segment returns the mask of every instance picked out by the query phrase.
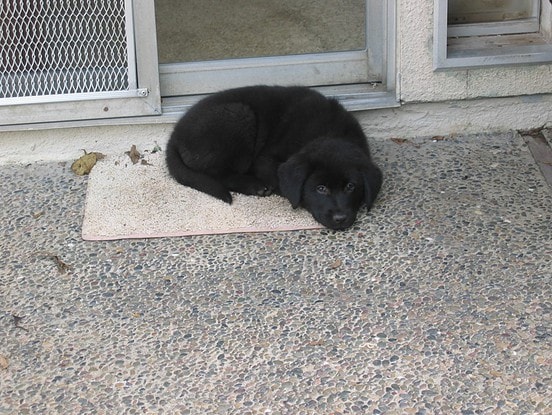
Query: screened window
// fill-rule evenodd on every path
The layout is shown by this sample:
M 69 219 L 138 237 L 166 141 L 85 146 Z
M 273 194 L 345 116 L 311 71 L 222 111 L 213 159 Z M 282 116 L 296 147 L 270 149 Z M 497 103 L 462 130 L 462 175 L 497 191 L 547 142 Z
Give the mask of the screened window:
M 159 97 L 156 77 L 146 67 L 138 68 L 139 62 L 135 53 L 136 39 L 134 28 L 135 17 L 143 21 L 144 7 L 135 14 L 130 0 L 100 0 L 91 2 L 76 0 L 3 0 L 0 5 L 0 123 L 19 123 L 152 114 L 159 113 Z

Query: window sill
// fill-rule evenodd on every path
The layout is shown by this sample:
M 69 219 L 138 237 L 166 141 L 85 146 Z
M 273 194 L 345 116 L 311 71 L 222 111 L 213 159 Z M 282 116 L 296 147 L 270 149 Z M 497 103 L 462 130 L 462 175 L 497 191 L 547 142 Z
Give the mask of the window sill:
M 446 57 L 438 56 L 435 60 L 434 69 L 438 70 L 445 69 L 472 68 L 501 65 L 539 64 L 552 62 L 552 43 L 540 33 L 529 33 L 527 34 L 495 35 L 489 36 L 451 37 L 447 39 Z
M 83 127 L 130 125 L 174 124 L 188 108 L 206 95 L 194 95 L 181 97 L 162 98 L 162 114 L 155 116 L 128 117 L 69 121 L 40 123 L 9 125 L 0 126 L 0 132 L 12 131 L 38 130 Z M 355 85 L 347 85 L 313 88 L 328 96 L 337 98 L 348 111 L 356 111 L 396 107 L 400 106 L 394 90 L 387 90 L 380 84 L 359 84 Z

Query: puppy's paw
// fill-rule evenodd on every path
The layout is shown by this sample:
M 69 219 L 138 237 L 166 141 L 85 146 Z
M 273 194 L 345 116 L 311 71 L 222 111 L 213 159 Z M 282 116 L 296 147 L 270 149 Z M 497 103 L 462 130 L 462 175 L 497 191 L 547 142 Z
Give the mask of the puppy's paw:
M 228 204 L 232 204 L 233 200 L 233 198 L 231 194 L 229 192 L 228 194 L 223 196 L 221 199 L 224 202 Z
M 266 197 L 272 195 L 274 190 L 272 187 L 268 186 L 264 186 L 261 188 L 257 189 L 256 194 L 257 196 Z
M 232 191 L 243 194 L 247 195 L 264 196 L 268 196 L 272 194 L 274 190 L 274 188 L 266 184 L 262 181 L 256 177 L 247 175 L 233 175 L 224 179 L 224 185 Z

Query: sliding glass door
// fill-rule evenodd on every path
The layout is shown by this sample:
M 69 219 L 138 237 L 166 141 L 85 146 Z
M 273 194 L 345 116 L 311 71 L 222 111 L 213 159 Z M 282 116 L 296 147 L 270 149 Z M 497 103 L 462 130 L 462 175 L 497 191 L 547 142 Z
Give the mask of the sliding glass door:
M 163 96 L 170 96 L 207 93 L 230 87 L 248 84 L 299 84 L 311 86 L 353 84 L 382 81 L 382 67 L 381 54 L 375 53 L 370 57 L 371 44 L 382 41 L 385 37 L 381 33 L 386 14 L 385 1 L 346 0 L 238 0 L 230 1 L 208 0 L 156 0 L 156 14 L 161 90 Z

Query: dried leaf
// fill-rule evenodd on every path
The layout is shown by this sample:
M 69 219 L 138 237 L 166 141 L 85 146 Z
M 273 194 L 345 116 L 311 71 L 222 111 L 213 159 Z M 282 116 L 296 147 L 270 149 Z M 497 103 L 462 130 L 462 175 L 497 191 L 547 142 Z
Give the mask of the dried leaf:
M 149 163 L 147 160 L 143 159 L 141 161 L 141 165 L 151 166 L 154 164 Z
M 63 262 L 59 256 L 55 255 L 53 255 L 52 258 L 56 264 L 59 272 L 63 274 L 64 274 L 70 270 L 70 266 L 64 262 Z
M 523 136 L 530 136 L 534 138 L 537 138 L 544 137 L 542 132 L 544 128 L 544 126 L 543 126 L 541 127 L 540 127 L 528 130 L 518 130 L 518 133 Z
M 44 215 L 44 211 L 36 211 L 38 212 L 34 212 L 32 215 L 34 219 L 37 219 Z
M 156 141 L 155 144 L 155 145 L 152 151 L 151 152 L 152 154 L 162 151 L 162 149 Z
M 97 157 L 95 153 L 88 153 L 76 160 L 71 166 L 71 170 L 76 174 L 81 176 L 89 174 L 91 170 L 97 162 Z
M 104 159 L 105 155 L 97 152 L 92 152 L 88 153 L 84 150 L 85 154 L 74 162 L 71 166 L 71 170 L 78 175 L 88 175 L 98 160 Z
M 335 269 L 339 268 L 342 264 L 342 260 L 340 259 L 336 259 L 330 266 L 331 269 Z
M 63 261 L 61 260 L 60 256 L 57 255 L 46 251 L 36 252 L 37 257 L 40 258 L 45 259 L 49 259 L 53 260 L 57 267 L 59 272 L 63 274 L 67 273 L 71 268 L 71 266 L 67 264 Z
M 9 360 L 4 355 L 0 355 L 0 369 L 2 370 L 6 370 L 9 366 Z
M 141 157 L 141 155 L 138 150 L 137 151 L 136 145 L 132 145 L 130 151 L 124 153 L 127 154 L 129 156 L 133 164 L 137 164 Z
M 14 324 L 15 327 L 23 330 L 27 332 L 28 332 L 28 329 L 22 326 L 21 325 L 21 321 L 22 321 L 24 317 L 22 317 L 12 314 L 12 316 Z
M 391 138 L 391 142 L 392 141 L 397 144 L 401 145 L 409 142 L 409 140 L 404 138 Z

